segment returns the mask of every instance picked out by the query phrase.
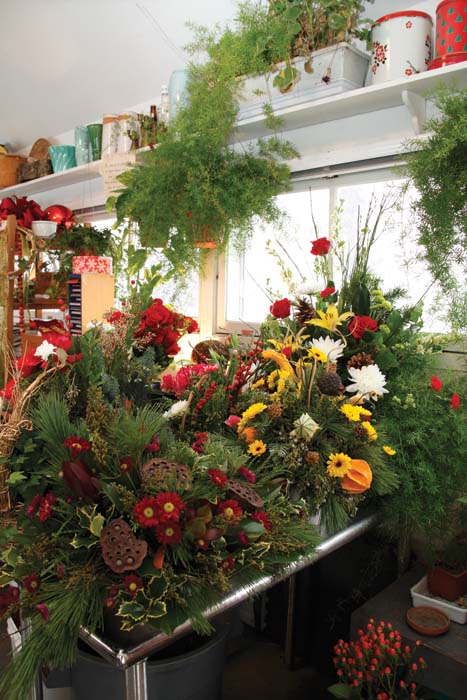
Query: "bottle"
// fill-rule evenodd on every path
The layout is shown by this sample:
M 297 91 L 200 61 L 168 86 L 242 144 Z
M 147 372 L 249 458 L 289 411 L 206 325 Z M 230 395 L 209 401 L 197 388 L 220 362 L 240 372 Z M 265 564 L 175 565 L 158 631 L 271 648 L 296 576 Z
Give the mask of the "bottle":
M 169 93 L 167 85 L 163 84 L 161 88 L 161 115 L 160 113 L 161 120 L 166 127 L 169 122 L 170 117 L 169 110 Z

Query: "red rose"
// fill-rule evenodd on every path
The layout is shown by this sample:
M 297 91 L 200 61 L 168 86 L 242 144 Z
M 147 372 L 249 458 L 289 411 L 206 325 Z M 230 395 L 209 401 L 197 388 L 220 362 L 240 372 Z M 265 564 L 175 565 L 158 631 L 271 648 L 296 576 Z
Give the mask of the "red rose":
M 324 290 L 320 292 L 320 296 L 323 300 L 324 299 L 331 295 L 335 293 L 336 290 L 335 287 L 329 286 L 331 287 L 326 287 Z
M 455 393 L 453 393 L 450 401 L 451 407 L 456 410 L 460 407 L 460 398 L 459 394 Z
M 331 242 L 327 237 L 322 237 L 312 241 L 311 254 L 318 256 L 329 254 L 328 253 L 331 247 Z
M 354 316 L 348 326 L 349 331 L 353 337 L 357 339 L 361 339 L 363 335 L 366 331 L 370 331 L 375 332 L 378 330 L 378 323 L 372 318 L 368 316 Z
M 276 318 L 285 318 L 290 315 L 291 303 L 289 299 L 285 298 L 280 300 L 275 301 L 270 307 L 270 314 Z
M 440 392 L 442 388 L 442 383 L 440 379 L 437 376 L 433 375 L 431 379 L 431 388 L 436 391 Z

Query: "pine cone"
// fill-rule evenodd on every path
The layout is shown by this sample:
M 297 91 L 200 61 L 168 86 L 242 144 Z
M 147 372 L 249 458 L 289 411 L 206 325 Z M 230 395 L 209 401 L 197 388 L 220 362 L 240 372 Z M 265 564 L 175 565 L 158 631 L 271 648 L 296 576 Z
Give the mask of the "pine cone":
M 297 299 L 296 304 L 294 311 L 294 319 L 299 326 L 304 326 L 307 321 L 317 317 L 315 309 L 312 303 L 303 298 L 299 298 L 301 299 Z
M 318 380 L 317 385 L 320 390 L 324 395 L 331 396 L 337 396 L 343 392 L 344 388 L 341 381 L 339 375 L 334 372 L 324 372 Z
M 310 465 L 316 465 L 319 463 L 320 457 L 319 453 L 315 451 L 308 451 L 305 456 L 305 462 Z
M 278 419 L 282 414 L 282 409 L 279 403 L 272 403 L 268 408 L 268 414 L 271 419 Z
M 329 362 L 327 365 L 327 372 L 334 373 L 338 372 L 337 371 L 337 363 L 335 362 Z
M 359 369 L 363 367 L 375 364 L 371 354 L 365 353 L 359 353 L 354 355 L 348 360 L 347 365 L 348 368 L 352 368 Z

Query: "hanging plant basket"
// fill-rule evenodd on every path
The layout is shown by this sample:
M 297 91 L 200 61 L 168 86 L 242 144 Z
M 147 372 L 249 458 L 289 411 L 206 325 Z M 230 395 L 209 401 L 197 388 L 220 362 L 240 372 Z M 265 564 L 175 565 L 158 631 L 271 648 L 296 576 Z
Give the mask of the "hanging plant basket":
M 214 249 L 218 247 L 218 241 L 215 240 L 210 225 L 204 225 L 199 227 L 197 231 L 194 234 L 194 238 L 193 243 L 194 247 L 202 249 Z

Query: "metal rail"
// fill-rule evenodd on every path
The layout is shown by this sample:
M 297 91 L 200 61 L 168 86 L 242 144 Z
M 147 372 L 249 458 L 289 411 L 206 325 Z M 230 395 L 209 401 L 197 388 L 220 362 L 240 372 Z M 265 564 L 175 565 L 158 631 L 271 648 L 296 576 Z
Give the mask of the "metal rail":
M 371 515 L 355 522 L 340 532 L 322 541 L 312 554 L 301 557 L 283 569 L 279 574 L 262 577 L 252 584 L 233 591 L 215 605 L 211 606 L 204 613 L 206 617 L 211 618 L 286 579 L 371 530 L 377 522 L 377 515 Z M 108 642 L 85 628 L 81 628 L 80 637 L 102 657 L 112 665 L 121 669 L 126 669 L 149 657 L 153 653 L 172 644 L 175 640 L 188 633 L 193 629 L 191 623 L 187 620 L 176 628 L 171 636 L 159 633 L 134 647 L 127 649 L 116 649 Z M 128 696 L 138 698 L 145 696 Z

